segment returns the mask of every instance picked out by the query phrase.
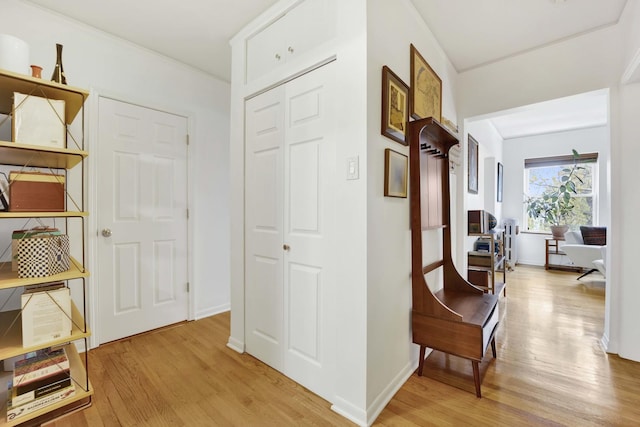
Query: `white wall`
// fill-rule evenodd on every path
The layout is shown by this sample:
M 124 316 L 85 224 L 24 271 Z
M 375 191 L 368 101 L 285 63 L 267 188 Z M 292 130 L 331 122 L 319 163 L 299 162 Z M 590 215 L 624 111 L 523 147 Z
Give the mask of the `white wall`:
M 535 158 L 553 156 L 570 155 L 573 148 L 582 153 L 598 153 L 598 193 L 604 196 L 597 199 L 596 225 L 609 226 L 608 184 L 607 182 L 609 158 L 610 131 L 608 125 L 591 128 L 504 140 L 505 173 L 504 204 L 503 212 L 505 216 L 519 219 L 521 233 L 518 238 L 519 263 L 543 266 L 546 258 L 544 252 L 546 234 L 526 233 L 524 218 L 524 159 Z
M 497 202 L 497 162 L 503 163 L 503 141 L 501 136 L 488 120 L 466 120 L 464 130 L 465 137 L 463 143 L 465 147 L 464 166 L 465 187 L 459 191 L 464 191 L 465 209 L 461 211 L 464 215 L 461 224 L 464 233 L 460 236 L 464 242 L 462 255 L 473 249 L 473 243 L 477 237 L 466 237 L 467 229 L 466 210 L 483 209 L 494 215 L 500 222 L 503 218 L 503 202 Z M 468 193 L 468 135 L 472 136 L 478 143 L 478 194 Z M 462 256 L 461 265 L 466 265 L 466 257 Z M 467 277 L 465 272 L 462 277 Z
M 456 73 L 435 39 L 409 0 L 394 1 L 370 0 L 367 2 L 368 32 L 367 52 L 368 108 L 367 167 L 368 171 L 367 198 L 367 404 L 370 418 L 384 406 L 415 368 L 417 361 L 417 346 L 412 344 L 411 327 L 411 241 L 409 221 L 410 199 L 383 197 L 384 170 L 384 154 L 386 147 L 408 156 L 409 148 L 380 134 L 381 108 L 382 66 L 386 65 L 410 86 L 410 43 L 414 44 L 421 54 L 443 81 L 443 116 L 455 122 L 457 116 L 454 99 Z M 435 249 L 427 257 L 440 255 L 441 230 L 425 231 L 424 242 Z
M 192 315 L 197 318 L 228 309 L 229 304 L 228 225 L 228 181 L 229 85 L 210 76 L 172 60 L 61 16 L 17 0 L 3 0 L 0 21 L 1 31 L 24 40 L 30 45 L 31 62 L 44 66 L 43 77 L 48 79 L 55 63 L 55 43 L 63 44 L 63 62 L 68 84 L 91 90 L 96 93 L 186 116 L 190 119 L 190 166 L 193 192 L 190 196 L 193 243 L 191 280 L 193 293 Z M 89 150 L 97 143 L 93 138 L 96 122 L 87 120 L 87 142 Z M 98 117 L 94 95 L 86 104 L 86 118 Z M 89 289 L 99 285 L 95 274 L 90 278 Z M 96 194 L 90 194 L 90 208 L 96 205 Z M 89 171 L 90 182 L 95 182 L 95 168 Z M 89 244 L 90 248 L 96 232 L 89 232 Z M 95 320 L 95 313 L 90 313 L 90 320 Z M 96 295 L 90 291 L 91 299 Z M 93 215 L 90 219 L 96 225 Z
M 640 232 L 633 219 L 638 214 L 628 202 L 635 189 L 631 189 L 637 167 L 636 146 L 634 135 L 638 133 L 632 118 L 638 111 L 638 90 L 633 87 L 620 87 L 620 79 L 625 65 L 623 60 L 631 57 L 640 45 L 637 28 L 640 24 L 638 0 L 630 0 L 627 4 L 620 24 L 606 28 L 462 73 L 459 77 L 459 117 L 466 118 L 604 88 L 610 88 L 611 128 L 611 192 L 601 196 L 611 198 L 611 227 L 608 236 L 607 301 L 603 341 L 610 351 L 635 360 L 640 360 L 640 340 L 636 326 L 640 321 L 640 317 L 632 302 L 638 299 L 633 260 L 624 258 L 634 253 Z
M 640 322 L 640 312 L 637 308 L 637 303 L 640 299 L 640 288 L 637 284 L 637 260 L 635 256 L 640 235 L 640 230 L 637 226 L 638 211 L 640 213 L 640 200 L 637 196 L 638 159 L 640 158 L 640 147 L 638 143 L 638 113 L 640 109 L 640 82 L 620 87 L 619 115 L 617 121 L 619 132 L 614 136 L 621 142 L 614 144 L 616 149 L 612 156 L 612 172 L 613 177 L 612 196 L 616 209 L 612 215 L 612 227 L 616 233 L 615 238 L 619 239 L 618 252 L 612 255 L 611 263 L 607 271 L 614 270 L 616 280 L 620 285 L 621 291 L 617 305 L 612 305 L 611 324 L 620 323 L 619 342 L 612 329 L 611 337 L 612 344 L 619 344 L 619 356 L 640 361 L 640 330 L 637 326 Z M 623 24 L 623 69 L 627 68 L 630 60 L 640 49 L 640 1 L 630 0 L 627 5 L 626 15 Z

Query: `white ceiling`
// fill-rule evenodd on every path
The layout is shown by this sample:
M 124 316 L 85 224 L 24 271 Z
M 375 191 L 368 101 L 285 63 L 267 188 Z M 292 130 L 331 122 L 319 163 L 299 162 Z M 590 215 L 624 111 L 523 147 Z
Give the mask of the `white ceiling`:
M 608 93 L 605 89 L 530 105 L 507 111 L 493 113 L 488 119 L 505 141 L 506 140 L 526 136 L 573 130 L 606 125 L 608 121 Z
M 605 27 L 618 22 L 627 0 L 483 0 L 479 1 L 467 0 L 411 0 L 418 10 L 458 72 L 462 72 L 472 68 Z
M 628 0 L 411 0 L 456 68 L 460 72 L 617 23 Z M 134 0 L 23 0 L 59 13 L 182 62 L 226 81 L 230 81 L 231 55 L 229 40 L 244 26 L 278 0 Z M 572 102 L 571 108 L 587 107 L 578 114 L 577 108 L 572 114 L 567 106 L 557 106 L 543 118 L 537 108 L 516 112 L 502 119 L 491 119 L 497 129 L 507 138 L 524 133 L 539 133 L 554 122 L 556 127 L 584 127 L 592 125 L 603 117 L 594 113 L 602 106 L 587 106 L 582 102 Z M 593 96 L 590 101 L 597 102 Z
M 277 0 L 74 0 L 23 0 L 82 22 L 106 32 L 177 60 L 226 81 L 230 81 L 231 67 L 231 52 L 229 41 L 237 32 L 261 13 L 277 2 Z

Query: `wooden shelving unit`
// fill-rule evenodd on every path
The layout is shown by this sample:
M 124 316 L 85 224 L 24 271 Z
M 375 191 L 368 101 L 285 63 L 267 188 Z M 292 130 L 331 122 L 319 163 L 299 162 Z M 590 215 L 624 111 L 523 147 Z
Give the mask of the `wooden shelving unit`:
M 553 256 L 557 257 L 558 256 L 567 257 L 566 253 L 561 250 L 560 246 L 560 242 L 564 242 L 564 239 L 557 239 L 552 237 L 545 239 L 545 270 L 553 269 L 567 271 L 575 271 L 579 272 L 583 270 L 582 268 L 577 266 L 566 264 L 559 264 L 551 262 L 551 257 Z
M 502 238 L 496 239 L 494 233 L 470 233 L 469 236 L 475 236 L 482 238 L 489 239 L 490 243 L 490 250 L 492 253 L 485 258 L 489 261 L 489 265 L 479 265 L 474 263 L 470 252 L 468 256 L 468 280 L 476 286 L 491 294 L 499 295 L 504 291 L 506 295 L 507 272 L 506 259 L 504 248 L 504 233 L 500 232 Z M 502 273 L 502 281 L 496 281 L 496 274 Z M 499 248 L 497 252 L 493 252 L 497 242 Z
M 481 382 L 479 366 L 490 344 L 494 358 L 496 354 L 495 337 L 499 322 L 498 295 L 487 294 L 463 278 L 456 269 L 452 256 L 448 154 L 450 149 L 458 143 L 458 139 L 432 117 L 408 122 L 408 134 L 410 149 L 410 177 L 412 261 L 412 341 L 420 346 L 418 375 L 422 376 L 425 363 L 426 348 L 436 350 L 455 357 L 461 357 L 471 361 L 474 377 L 476 396 L 481 398 Z M 427 265 L 423 265 L 424 251 L 422 234 L 425 229 L 442 230 L 442 258 Z M 442 271 L 442 289 L 434 292 L 427 282 L 427 275 L 435 271 Z M 429 200 L 442 200 L 436 212 L 430 212 Z M 434 241 L 427 241 L 427 245 L 435 245 Z
M 12 420 L 7 420 L 7 392 L 4 380 L 0 389 L 0 426 L 41 423 L 90 404 L 93 393 L 87 370 L 88 358 L 85 350 L 84 358 L 78 353 L 75 342 L 82 341 L 86 350 L 91 332 L 86 323 L 86 280 L 89 274 L 85 267 L 85 220 L 88 215 L 84 206 L 84 183 L 82 182 L 80 204 L 73 210 L 61 212 L 0 212 L 0 219 L 31 218 L 59 218 L 64 220 L 66 233 L 72 227 L 81 227 L 82 259 L 70 258 L 70 269 L 62 273 L 44 277 L 19 278 L 17 272 L 12 270 L 11 262 L 0 263 L 0 291 L 8 292 L 13 289 L 19 292 L 22 287 L 52 282 L 65 282 L 67 287 L 82 286 L 82 304 L 78 306 L 73 301 L 71 314 L 72 328 L 71 336 L 53 340 L 39 345 L 24 347 L 22 341 L 22 327 L 21 310 L 0 311 L 0 361 L 48 347 L 64 345 L 70 364 L 71 378 L 76 387 L 74 395 Z M 51 99 L 65 100 L 65 127 L 75 148 L 57 148 L 4 141 L 0 141 L 0 164 L 28 168 L 41 168 L 69 170 L 78 167 L 82 169 L 80 176 L 84 179 L 84 162 L 88 155 L 84 148 L 84 103 L 90 93 L 84 90 L 0 69 L 0 113 L 11 119 L 14 92 Z M 76 139 L 68 130 L 75 119 L 81 120 L 81 137 Z M 78 222 L 68 222 L 77 217 Z M 5 241 L 12 241 L 9 234 Z

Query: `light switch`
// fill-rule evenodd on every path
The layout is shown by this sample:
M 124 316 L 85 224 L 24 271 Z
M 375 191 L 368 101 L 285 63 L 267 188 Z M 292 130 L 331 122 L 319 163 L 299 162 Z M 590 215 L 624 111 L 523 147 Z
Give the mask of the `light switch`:
M 356 157 L 351 157 L 347 158 L 347 180 L 355 180 L 359 179 L 359 160 L 358 156 L 354 156 Z

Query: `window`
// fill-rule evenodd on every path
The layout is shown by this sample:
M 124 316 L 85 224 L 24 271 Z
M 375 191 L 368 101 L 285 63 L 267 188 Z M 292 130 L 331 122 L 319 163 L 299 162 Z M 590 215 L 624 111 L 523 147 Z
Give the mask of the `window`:
M 573 228 L 583 225 L 592 225 L 596 224 L 597 188 L 597 153 L 592 153 L 573 156 L 565 156 L 531 159 L 526 159 L 524 173 L 525 197 L 527 201 L 544 199 L 551 201 L 554 195 L 557 195 L 558 189 L 567 182 L 567 178 L 570 174 L 575 185 L 575 193 L 572 187 L 570 204 L 565 215 L 561 215 L 560 223 L 568 225 Z M 525 204 L 524 221 L 527 231 L 542 232 L 549 232 L 551 225 L 541 212 L 532 219 Z

